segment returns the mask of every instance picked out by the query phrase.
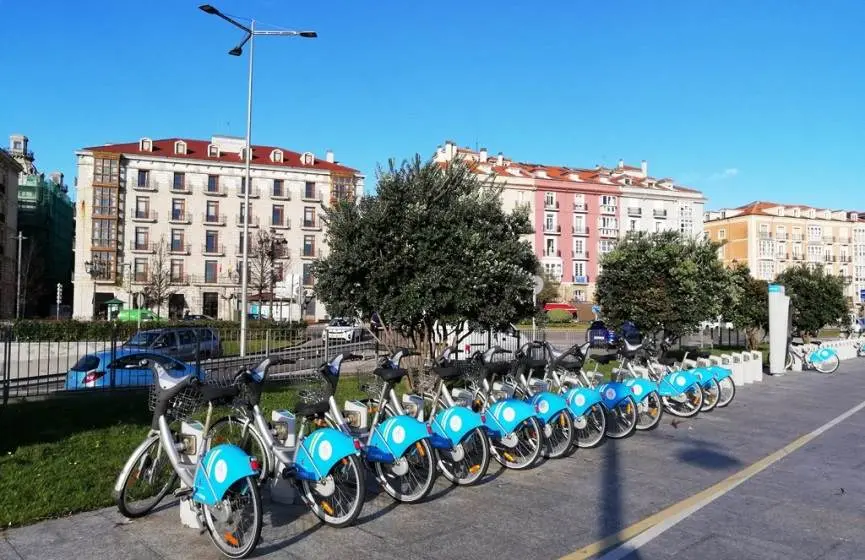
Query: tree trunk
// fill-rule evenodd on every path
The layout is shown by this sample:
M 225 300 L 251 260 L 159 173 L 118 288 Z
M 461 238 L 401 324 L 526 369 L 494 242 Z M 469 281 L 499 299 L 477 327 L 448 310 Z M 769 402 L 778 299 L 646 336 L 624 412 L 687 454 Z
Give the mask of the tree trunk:
M 756 350 L 759 346 L 760 341 L 762 337 L 762 330 L 759 328 L 755 328 L 751 327 L 745 329 L 746 339 L 746 344 L 747 350 L 751 351 Z

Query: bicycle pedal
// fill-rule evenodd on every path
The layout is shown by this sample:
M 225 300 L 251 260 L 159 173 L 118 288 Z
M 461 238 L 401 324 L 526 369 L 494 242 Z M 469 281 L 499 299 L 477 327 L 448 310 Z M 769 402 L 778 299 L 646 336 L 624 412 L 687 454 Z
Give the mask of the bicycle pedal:
M 288 479 L 295 478 L 297 474 L 297 468 L 293 466 L 289 467 L 286 467 L 283 469 L 281 474 L 283 479 Z

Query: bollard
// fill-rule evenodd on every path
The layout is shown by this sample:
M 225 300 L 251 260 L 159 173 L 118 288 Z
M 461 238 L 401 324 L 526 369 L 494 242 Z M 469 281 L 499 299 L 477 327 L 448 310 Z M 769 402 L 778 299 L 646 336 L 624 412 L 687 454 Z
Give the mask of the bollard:
M 732 372 L 733 383 L 737 386 L 743 386 L 745 383 L 743 359 L 741 354 L 734 353 L 729 357 L 731 358 L 729 366 Z
M 708 367 L 712 364 L 709 359 L 705 358 L 698 358 L 696 361 L 696 367 Z
M 762 382 L 763 378 L 763 357 L 762 352 L 756 351 L 751 351 L 752 361 L 754 365 L 753 368 L 753 380 L 756 382 Z
M 747 385 L 754 382 L 753 373 L 753 362 L 751 354 L 746 351 L 740 353 L 742 361 L 743 367 L 743 383 Z
M 720 356 L 713 355 L 709 357 L 709 365 L 712 366 L 723 366 L 725 362 L 724 363 L 722 356 L 724 355 Z

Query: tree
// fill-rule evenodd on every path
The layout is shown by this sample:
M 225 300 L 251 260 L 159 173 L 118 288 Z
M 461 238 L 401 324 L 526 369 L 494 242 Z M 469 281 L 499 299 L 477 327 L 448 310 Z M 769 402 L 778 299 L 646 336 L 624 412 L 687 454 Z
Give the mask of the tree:
M 742 264 L 735 264 L 728 270 L 729 286 L 725 294 L 723 305 L 723 317 L 737 328 L 745 331 L 747 350 L 754 350 L 758 347 L 763 337 L 768 330 L 768 282 L 753 278 L 748 267 Z
M 558 301 L 560 297 L 560 283 L 546 274 L 541 274 L 544 280 L 543 287 L 537 297 L 537 303 L 542 306 L 547 303 Z
M 728 285 L 728 279 L 722 263 L 717 258 L 718 244 L 705 239 L 686 238 L 677 232 L 668 231 L 654 233 L 632 232 L 602 259 L 602 269 L 597 282 L 596 297 L 606 321 L 618 328 L 626 320 L 632 321 L 644 334 L 663 330 L 668 334 L 679 336 L 696 330 L 700 322 L 719 316 L 724 291 Z
M 149 262 L 146 281 L 143 291 L 145 305 L 150 308 L 156 307 L 157 315 L 161 316 L 161 308 L 176 291 L 175 282 L 171 275 L 169 244 L 163 234 L 154 248 L 154 253 Z
M 436 340 L 443 340 L 466 327 L 500 329 L 533 313 L 532 277 L 539 264 L 531 247 L 521 236 L 532 232 L 527 210 L 516 210 L 508 214 L 502 210 L 499 189 L 472 172 L 461 160 L 443 165 L 417 157 L 398 166 L 392 160 L 386 171 L 379 168 L 377 196 L 363 198 L 358 205 L 341 204 L 325 209 L 326 236 L 330 253 L 315 264 L 316 292 L 331 314 L 361 315 L 367 318 L 376 311 L 386 327 L 405 337 L 428 359 L 435 351 Z
M 797 267 L 789 268 L 777 276 L 776 283 L 785 286 L 785 294 L 789 296 L 792 310 L 792 323 L 794 331 L 804 337 L 816 336 L 819 330 L 830 324 L 837 324 L 847 319 L 848 307 L 844 292 L 844 282 L 841 277 L 827 274 L 821 265 L 813 267 L 803 265 Z
M 270 293 L 271 311 L 272 319 L 272 305 L 276 279 L 276 263 L 277 259 L 284 256 L 282 248 L 285 243 L 285 239 L 271 232 L 261 230 L 256 233 L 249 249 L 249 276 L 248 280 L 249 286 L 256 294 L 257 300 L 261 305 L 265 293 Z

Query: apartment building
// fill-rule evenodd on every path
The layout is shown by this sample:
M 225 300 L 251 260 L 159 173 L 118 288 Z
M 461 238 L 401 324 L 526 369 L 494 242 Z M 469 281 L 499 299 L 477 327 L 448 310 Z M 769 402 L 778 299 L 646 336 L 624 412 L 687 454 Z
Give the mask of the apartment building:
M 266 229 L 281 242 L 274 252 L 274 290 L 267 296 L 298 304 L 297 291 L 306 292 L 304 307 L 306 320 L 324 319 L 327 311 L 314 299 L 312 263 L 326 252 L 319 209 L 340 200 L 354 201 L 363 194 L 363 175 L 337 162 L 329 150 L 323 160 L 310 152 L 298 152 L 271 146 L 252 146 L 249 221 L 250 240 L 243 239 L 246 153 L 244 138 L 213 136 L 210 140 L 141 138 L 137 142 L 90 147 L 77 152 L 77 183 L 74 317 L 85 318 L 105 316 L 107 301 L 117 298 L 132 307 L 135 293 L 142 292 L 154 277 L 155 258 L 166 245 L 173 293 L 168 302 L 169 313 L 176 316 L 184 311 L 226 319 L 240 316 L 240 271 L 244 243 L 253 244 L 258 231 Z M 248 291 L 249 300 L 260 296 Z
M 719 255 L 727 265 L 735 261 L 746 263 L 756 278 L 771 281 L 786 268 L 803 264 L 811 266 L 821 265 L 830 273 L 843 277 L 846 283 L 846 294 L 850 303 L 865 302 L 865 216 L 855 211 L 831 210 L 799 205 L 788 205 L 762 201 L 756 201 L 740 207 L 707 212 L 704 219 L 706 235 L 712 240 L 724 242 Z
M 0 149 L 0 318 L 8 318 L 15 317 L 17 292 L 16 278 L 17 268 L 17 219 L 18 177 L 23 169 L 20 163 L 7 151 Z
M 589 169 L 573 167 L 519 162 L 499 154 L 492 158 L 486 149 L 474 150 L 459 147 L 449 141 L 437 149 L 435 159 L 441 163 L 461 159 L 471 165 L 475 172 L 501 187 L 503 207 L 508 211 L 521 204 L 529 209 L 534 231 L 529 239 L 545 272 L 562 283 L 563 297 L 569 300 L 589 301 L 593 298 L 597 277 L 601 270 L 600 261 L 628 231 L 651 231 L 676 230 L 688 235 L 702 235 L 705 198 L 699 191 L 679 185 L 669 178 L 656 178 L 649 175 L 647 162 L 643 161 L 639 167 L 627 166 L 621 159 L 617 166 L 610 168 L 599 166 Z

